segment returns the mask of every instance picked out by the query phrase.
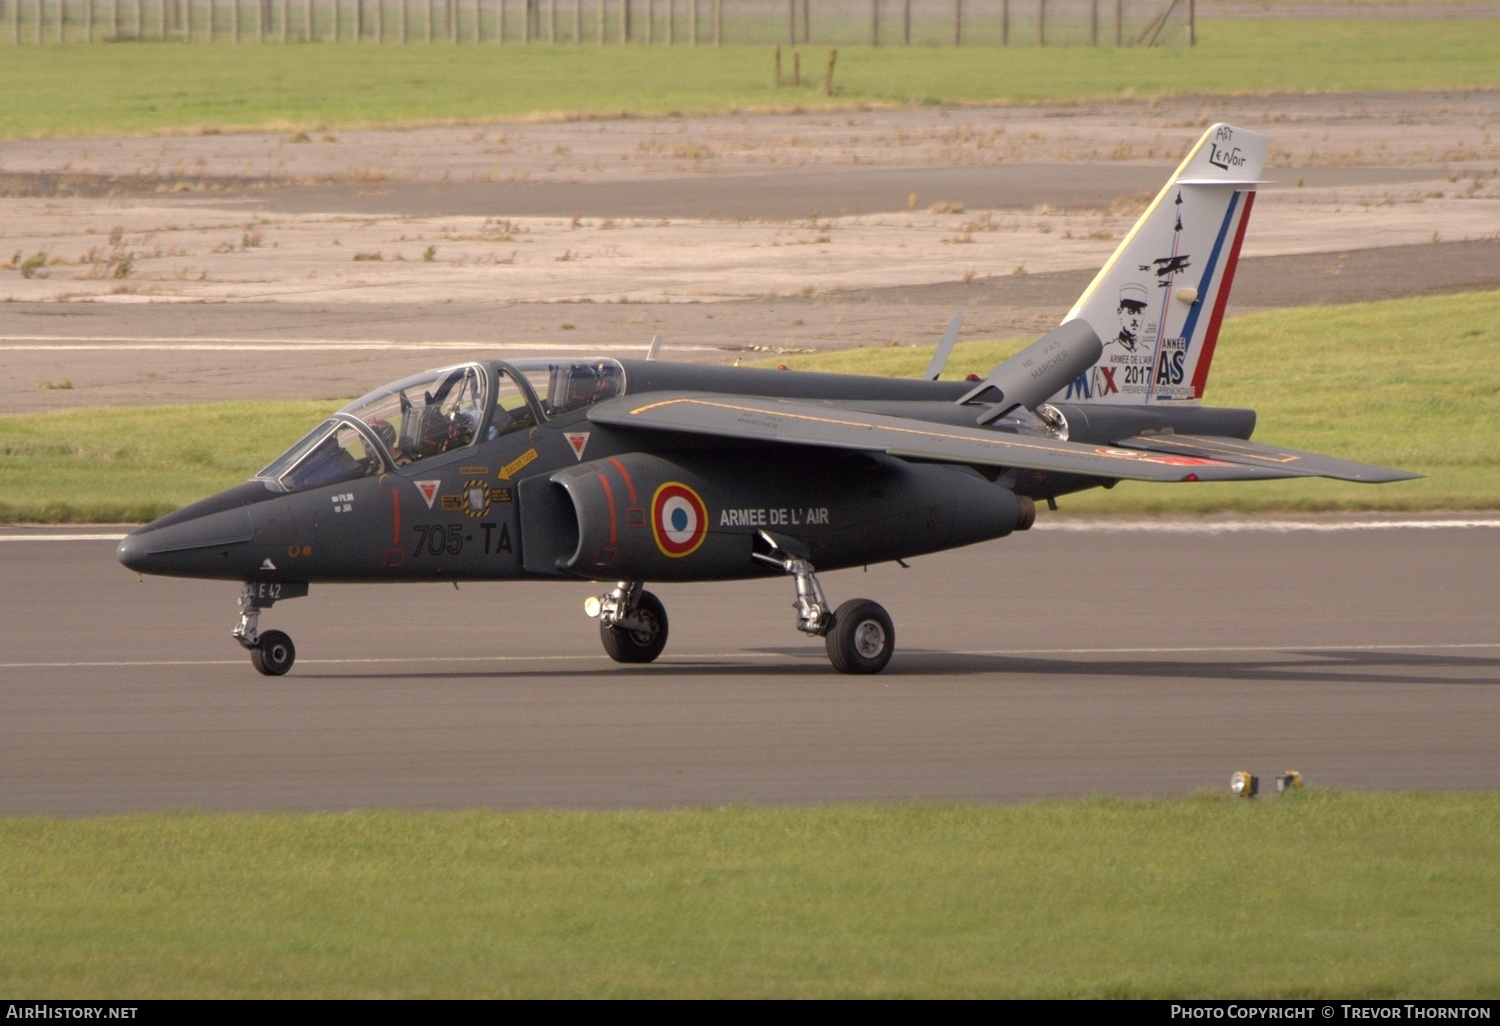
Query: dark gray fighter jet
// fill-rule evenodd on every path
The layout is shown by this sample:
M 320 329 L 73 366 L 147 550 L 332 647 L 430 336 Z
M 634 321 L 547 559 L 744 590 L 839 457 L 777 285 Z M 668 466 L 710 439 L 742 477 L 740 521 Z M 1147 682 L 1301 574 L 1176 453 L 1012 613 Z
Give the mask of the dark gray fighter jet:
M 232 632 L 261 673 L 278 675 L 291 668 L 296 651 L 285 632 L 258 630 L 260 611 L 307 592 L 311 583 L 542 578 L 613 583 L 584 604 L 613 660 L 652 662 L 668 642 L 668 614 L 643 582 L 725 580 L 784 574 L 795 581 L 798 630 L 824 639 L 833 667 L 847 673 L 879 673 L 894 653 L 895 629 L 884 608 L 865 598 L 831 607 L 815 572 L 888 561 L 997 538 L 1032 526 L 1038 501 L 1123 480 L 1194 482 L 1320 476 L 1376 483 L 1416 476 L 1252 442 L 1254 412 L 1199 404 L 1267 144 L 1264 136 L 1217 124 L 1200 141 L 1061 325 L 975 383 L 907 380 L 605 358 L 474 362 L 419 374 L 375 390 L 332 416 L 248 482 L 147 524 L 119 543 L 120 562 L 139 572 L 240 581 L 240 617 Z M 1104 346 L 1117 332 L 1122 308 L 1129 311 L 1135 347 Z M 1227 169 L 1210 158 L 1232 143 L 1245 158 Z M 1178 270 L 1166 288 L 1155 288 L 1156 267 L 1175 261 Z

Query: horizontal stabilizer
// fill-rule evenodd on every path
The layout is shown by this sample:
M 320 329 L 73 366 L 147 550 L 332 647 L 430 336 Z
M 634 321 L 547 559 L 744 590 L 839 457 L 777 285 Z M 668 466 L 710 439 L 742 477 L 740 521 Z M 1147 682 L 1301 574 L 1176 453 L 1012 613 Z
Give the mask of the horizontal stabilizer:
M 1145 434 L 1116 439 L 1115 444 L 1152 452 L 1217 460 L 1247 466 L 1274 468 L 1280 472 L 1278 476 L 1317 476 L 1363 483 L 1382 483 L 1421 478 L 1423 475 L 1385 468 L 1229 437 L 1168 434 Z

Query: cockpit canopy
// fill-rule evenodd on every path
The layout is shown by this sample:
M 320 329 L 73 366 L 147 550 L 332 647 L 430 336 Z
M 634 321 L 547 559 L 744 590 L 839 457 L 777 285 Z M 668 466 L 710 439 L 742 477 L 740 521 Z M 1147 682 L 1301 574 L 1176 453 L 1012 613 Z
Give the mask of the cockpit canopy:
M 371 392 L 330 417 L 255 476 L 285 491 L 298 491 L 397 470 L 441 454 L 471 446 L 481 439 L 491 440 L 514 431 L 536 427 L 539 414 L 550 420 L 624 393 L 624 370 L 613 359 L 591 359 L 583 361 L 527 360 L 514 364 L 469 364 L 416 374 Z M 529 397 L 521 378 L 536 398 Z
M 426 372 L 402 380 L 370 393 L 340 412 L 360 421 L 378 438 L 391 457 L 395 466 L 400 467 L 438 454 L 470 445 L 474 442 L 483 416 L 488 410 L 486 376 L 478 365 L 467 366 Z
M 524 376 L 541 405 L 543 415 L 549 419 L 582 409 L 601 401 L 623 395 L 625 388 L 624 368 L 614 359 L 596 358 L 583 361 L 567 362 L 554 359 L 527 359 L 514 361 L 512 366 Z

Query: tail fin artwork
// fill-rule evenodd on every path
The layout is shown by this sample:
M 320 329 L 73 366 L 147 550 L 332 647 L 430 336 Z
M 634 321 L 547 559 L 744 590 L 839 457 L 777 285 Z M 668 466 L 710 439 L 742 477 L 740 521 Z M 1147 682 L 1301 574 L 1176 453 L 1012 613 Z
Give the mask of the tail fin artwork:
M 1215 124 L 1203 135 L 1063 321 L 1085 320 L 1104 343 L 1102 356 L 1053 398 L 1070 403 L 1146 404 L 1195 402 L 1201 399 L 1267 149 L 1267 137 L 1225 124 Z

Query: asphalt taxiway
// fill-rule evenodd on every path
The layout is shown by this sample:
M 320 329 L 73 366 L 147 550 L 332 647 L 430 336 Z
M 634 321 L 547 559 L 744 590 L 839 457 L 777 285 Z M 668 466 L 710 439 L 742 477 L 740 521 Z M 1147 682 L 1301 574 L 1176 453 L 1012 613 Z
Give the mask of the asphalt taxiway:
M 818 643 L 794 632 L 789 580 L 659 587 L 673 630 L 666 655 L 652 667 L 617 667 L 603 656 L 581 601 L 595 589 L 586 583 L 319 587 L 264 614 L 261 627 L 288 630 L 299 645 L 298 663 L 286 678 L 260 678 L 227 633 L 235 617 L 234 584 L 138 578 L 115 563 L 110 529 L 5 531 L 6 536 L 92 535 L 85 539 L 0 541 L 0 579 L 9 612 L 0 627 L 0 813 L 77 815 L 152 809 L 601 808 L 868 800 L 1005 801 L 1098 794 L 1170 795 L 1226 786 L 1231 772 L 1299 770 L 1311 784 L 1362 789 L 1456 789 L 1500 787 L 1500 643 L 1492 587 L 1500 571 L 1500 518 L 1449 516 L 1411 520 L 1348 517 L 1162 522 L 1052 520 L 1011 539 L 895 565 L 824 576 L 833 601 L 865 595 L 888 605 L 896 624 L 899 651 L 886 674 L 864 679 L 832 673 Z

